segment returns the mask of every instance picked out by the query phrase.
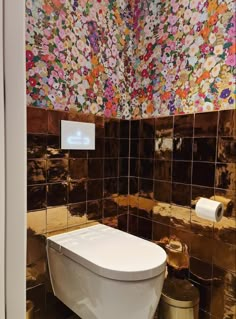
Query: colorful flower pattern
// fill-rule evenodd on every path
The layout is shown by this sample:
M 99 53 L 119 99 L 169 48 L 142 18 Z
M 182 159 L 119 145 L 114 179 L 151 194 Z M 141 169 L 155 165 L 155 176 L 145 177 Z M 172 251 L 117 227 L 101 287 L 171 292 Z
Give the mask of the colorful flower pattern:
M 134 42 L 135 72 L 132 95 L 132 111 L 133 117 L 145 117 L 218 110 L 235 108 L 235 102 L 236 94 L 233 73 L 236 62 L 236 47 L 235 43 L 236 29 L 235 0 L 229 0 L 149 0 L 135 0 L 134 9 L 134 28 L 135 38 Z
M 27 79 L 27 104 L 39 107 L 44 107 L 62 110 L 76 110 L 101 115 L 126 118 L 130 118 L 130 99 L 132 76 L 130 67 L 132 54 L 132 13 L 130 4 L 125 0 L 74 0 L 70 1 L 62 0 L 26 0 L 26 57 Z
M 110 117 L 135 118 L 218 110 L 235 108 L 236 91 L 233 73 L 236 61 L 236 49 L 235 38 L 236 20 L 234 0 L 128 0 L 26 0 L 26 57 L 27 79 L 27 105 L 64 110 L 74 110 Z

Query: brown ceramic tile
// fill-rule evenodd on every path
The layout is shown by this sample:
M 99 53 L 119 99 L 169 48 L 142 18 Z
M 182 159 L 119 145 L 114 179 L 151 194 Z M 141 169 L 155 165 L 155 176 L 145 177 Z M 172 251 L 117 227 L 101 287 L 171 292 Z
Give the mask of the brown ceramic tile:
M 184 230 L 189 229 L 190 229 L 191 213 L 191 211 L 189 207 L 185 207 L 176 205 L 173 203 L 171 204 L 171 208 L 170 215 L 171 213 L 170 226 L 172 227 L 179 228 L 183 228 Z
M 41 209 L 43 210 L 39 210 L 30 212 L 27 213 L 27 229 L 29 229 L 36 234 L 44 234 L 46 231 L 46 209 Z
M 129 120 L 120 120 L 120 138 L 127 138 L 127 139 L 129 138 L 130 122 Z
M 28 159 L 43 158 L 46 156 L 47 142 L 47 135 L 41 134 L 27 134 L 27 155 Z
M 176 160 L 192 160 L 192 146 L 193 142 L 192 138 L 174 138 L 173 141 L 173 159 Z
M 210 238 L 214 237 L 213 236 L 213 229 L 214 223 L 211 221 L 198 217 L 194 209 L 192 209 L 191 214 L 191 230 L 196 234 L 197 234 Z
M 86 201 L 86 194 L 87 184 L 85 180 L 80 180 L 82 181 L 74 181 L 69 183 L 69 203 L 73 203 L 82 202 Z
M 106 119 L 105 122 L 105 137 L 108 138 L 114 138 L 114 137 L 118 138 L 120 133 L 120 121 L 116 119 Z
M 67 158 L 68 156 L 68 151 L 66 150 L 61 150 L 60 147 L 60 137 L 56 135 L 48 135 L 47 140 L 47 154 L 48 158 Z
M 118 206 L 118 215 L 126 215 L 128 214 L 129 202 L 129 198 L 127 194 L 126 196 L 122 196 L 116 197 L 116 202 Z
M 155 121 L 156 137 L 172 137 L 173 135 L 173 123 L 174 117 L 172 116 L 167 116 L 169 117 L 164 117 L 156 118 Z
M 212 248 L 213 253 L 213 264 L 218 267 L 226 270 L 230 272 L 236 272 L 236 245 L 231 245 L 215 239 L 213 249 Z
M 171 181 L 172 161 L 167 161 L 155 160 L 154 167 L 154 178 L 158 180 L 162 180 Z
M 215 184 L 216 188 L 221 188 L 225 189 L 234 190 L 236 189 L 236 163 L 231 163 L 229 164 L 217 164 L 216 167 L 216 179 Z
M 139 186 L 139 179 L 136 177 L 129 177 L 129 193 L 130 195 L 135 194 L 139 193 L 138 192 Z
M 119 176 L 128 176 L 129 174 L 129 159 L 127 158 L 121 158 L 119 161 Z
M 151 198 L 149 199 L 153 198 L 153 189 L 154 187 L 153 180 L 145 179 L 140 178 L 139 181 L 139 196 L 145 197 L 147 198 Z
M 215 137 L 217 134 L 218 113 L 219 112 L 208 112 L 206 113 L 199 113 L 195 114 L 194 132 L 194 136 L 197 137 Z
M 61 120 L 68 120 L 68 112 L 57 111 L 53 110 L 49 110 L 47 111 L 48 117 L 48 132 L 49 134 L 60 135 L 61 127 Z
M 34 303 L 35 311 L 40 312 L 40 316 L 41 316 L 45 313 L 46 305 L 46 288 L 44 283 L 28 289 L 27 288 L 26 295 L 27 300 L 31 300 Z M 39 318 L 41 319 L 43 317 Z
M 128 177 L 120 177 L 119 179 L 119 183 L 118 190 L 120 195 L 124 195 L 128 194 L 129 188 Z
M 213 254 L 212 254 L 214 247 L 214 240 L 211 238 L 206 237 L 201 235 L 193 234 L 191 238 L 191 251 L 190 249 L 191 256 L 206 262 L 207 263 L 211 264 L 213 259 Z
M 236 110 L 227 110 L 223 111 L 220 111 L 219 114 L 219 125 L 218 132 L 219 136 L 236 136 Z
M 37 184 L 41 184 L 46 182 L 46 160 L 28 160 L 27 163 L 27 184 L 30 185 Z
M 28 211 L 33 210 L 41 209 L 46 207 L 46 185 L 38 185 L 36 186 L 28 186 L 27 189 L 27 209 Z
M 105 225 L 110 226 L 108 227 L 118 228 L 118 217 L 116 216 L 111 217 L 103 218 L 102 223 Z
M 117 139 L 112 138 L 108 139 L 109 138 L 105 139 L 105 157 L 107 158 L 111 157 L 114 158 L 118 158 L 119 154 L 119 140 Z
M 60 207 L 48 208 L 47 211 L 47 232 L 51 232 L 57 230 L 59 230 L 67 228 L 67 221 L 68 211 L 66 206 L 58 206 Z
M 101 200 L 98 200 L 94 201 L 88 201 L 87 204 L 87 216 L 89 221 L 94 220 L 100 220 L 102 217 L 102 202 Z
M 157 242 L 164 240 L 164 238 L 169 238 L 170 236 L 170 230 L 169 226 L 161 224 L 157 222 L 153 221 L 152 226 L 152 232 L 153 230 L 152 239 L 153 240 Z
M 191 182 L 191 174 L 192 164 L 191 162 L 183 161 L 173 161 L 172 174 L 172 178 L 173 182 L 188 184 L 192 183 Z
M 69 170 L 70 178 L 73 179 L 83 179 L 87 178 L 88 174 L 88 161 L 85 159 L 70 159 L 69 162 Z
M 103 170 L 103 159 L 89 159 L 88 162 L 88 177 L 91 178 L 97 179 L 98 178 L 103 178 L 104 173 Z
M 140 134 L 140 122 L 142 121 L 138 120 L 132 120 L 131 123 L 131 138 L 134 139 L 138 139 Z
M 151 240 L 152 238 L 152 221 L 144 218 L 139 217 L 141 218 L 138 218 L 138 236 L 146 239 Z
M 216 154 L 216 138 L 196 138 L 194 139 L 193 150 L 193 159 L 194 161 L 198 161 L 215 162 Z
M 155 141 L 155 158 L 161 160 L 172 160 L 173 148 L 173 139 L 171 138 L 157 138 Z
M 58 182 L 67 180 L 68 172 L 68 160 L 66 159 L 54 159 L 52 160 L 47 160 L 47 182 L 51 182 L 50 183 L 54 182 Z
M 179 205 L 186 206 L 190 206 L 191 202 L 191 187 L 190 185 L 174 183 L 172 185 L 172 203 Z
M 103 214 L 104 218 L 113 216 L 117 216 L 118 212 L 118 206 L 116 202 L 115 202 L 113 198 L 108 198 L 103 200 Z
M 80 158 L 87 159 L 88 155 L 88 153 L 89 151 L 81 150 L 70 150 L 69 153 L 69 157 L 72 158 Z M 90 151 L 90 152 L 94 152 L 92 151 Z
M 235 218 L 236 216 L 236 192 L 233 190 L 219 189 L 215 189 L 215 194 L 214 198 L 215 200 L 222 201 L 224 205 L 224 216 L 227 217 L 231 217 Z
M 214 188 L 203 187 L 201 186 L 194 186 L 196 185 L 192 186 L 192 199 L 194 207 L 196 203 L 196 202 L 200 197 L 204 197 L 209 198 L 213 196 L 214 196 Z
M 167 203 L 159 202 L 155 202 L 153 206 L 153 214 L 152 216 L 154 221 L 158 222 L 159 223 L 164 225 L 168 225 L 168 227 L 170 223 L 171 211 L 171 204 Z
M 98 138 L 103 138 L 105 134 L 105 121 L 104 117 L 98 116 L 96 116 L 95 119 L 95 136 Z
M 96 179 L 94 180 L 88 180 L 87 185 L 87 200 L 95 200 L 99 199 L 103 197 L 103 180 L 101 179 Z
M 217 240 L 219 240 L 229 244 L 235 245 L 236 243 L 236 221 L 235 217 L 229 218 L 223 217 L 223 221 L 222 219 L 220 223 L 215 223 L 214 226 L 214 238 Z
M 100 138 L 96 138 L 95 143 L 95 150 L 89 150 L 88 153 L 88 157 L 91 158 L 103 158 L 104 156 L 104 139 Z
M 119 156 L 122 157 L 129 157 L 129 140 L 127 139 L 120 139 L 119 146 L 120 144 L 119 151 L 120 151 Z
M 44 109 L 33 107 L 27 107 L 27 132 L 30 133 L 47 133 L 48 129 L 47 116 L 47 111 Z
M 155 140 L 153 139 L 141 139 L 140 142 L 140 155 L 139 153 L 140 158 L 151 158 L 151 160 L 154 156 L 154 148 Z
M 155 119 L 153 118 L 149 118 L 151 119 L 144 119 L 140 121 L 140 137 L 143 138 L 154 138 L 155 134 Z
M 192 137 L 193 135 L 193 128 L 194 116 L 191 114 L 187 115 L 174 116 L 174 136 L 177 137 Z
M 135 177 L 139 176 L 139 164 L 140 164 L 138 159 L 130 159 L 130 176 L 135 176 Z
M 121 214 L 123 215 L 119 215 L 118 218 L 118 229 L 126 232 L 128 231 L 128 215 L 126 214 Z
M 130 142 L 130 157 L 136 158 L 139 157 L 139 148 L 140 140 L 136 139 L 131 139 Z
M 224 270 L 213 265 L 213 275 L 215 279 L 215 284 L 212 291 L 212 299 L 211 312 L 213 316 L 216 316 L 216 318 L 235 318 L 235 289 L 231 287 L 235 287 L 236 275 L 235 273 L 228 272 Z
M 138 233 L 138 217 L 133 215 L 129 215 L 129 219 L 128 232 L 134 235 L 137 235 Z
M 86 215 L 87 210 L 86 203 L 87 202 L 80 202 L 82 203 L 70 204 L 68 207 L 68 211 L 71 216 L 85 217 L 83 216 Z
M 47 185 L 47 206 L 56 206 L 63 205 L 67 204 L 67 183 L 59 183 L 55 184 L 51 184 Z
M 236 137 L 220 137 L 218 141 L 218 160 L 219 162 L 236 163 Z
M 147 178 L 152 179 L 153 177 L 153 171 L 154 161 L 151 159 L 140 159 L 140 163 L 139 161 L 140 168 L 139 175 L 141 178 Z
M 171 187 L 171 183 L 164 181 L 155 181 L 154 184 L 154 198 L 158 201 L 164 202 L 166 203 L 170 203 L 171 201 L 171 191 L 172 193 Z
M 153 208 L 155 204 L 155 200 L 153 200 L 153 195 L 149 197 L 145 197 L 141 195 L 139 195 L 138 202 L 138 214 L 141 218 L 142 217 L 149 219 L 152 219 L 153 217 Z
M 80 112 L 74 111 L 72 111 L 68 113 L 68 120 L 71 121 L 75 121 L 89 123 L 95 123 L 96 117 L 94 114 L 88 114 Z
M 205 186 L 208 187 L 214 187 L 215 171 L 215 164 L 210 163 L 194 162 L 193 163 L 192 183 L 192 184 Z
M 129 196 L 129 214 L 135 215 L 139 215 L 139 201 L 140 197 L 136 196 Z
M 117 178 L 107 178 L 105 179 L 104 180 L 104 185 L 103 183 L 104 191 L 104 197 L 109 197 L 113 195 L 117 195 L 118 193 L 118 185 L 119 179 Z
M 116 159 L 104 159 L 104 178 L 109 177 L 118 177 L 118 160 Z

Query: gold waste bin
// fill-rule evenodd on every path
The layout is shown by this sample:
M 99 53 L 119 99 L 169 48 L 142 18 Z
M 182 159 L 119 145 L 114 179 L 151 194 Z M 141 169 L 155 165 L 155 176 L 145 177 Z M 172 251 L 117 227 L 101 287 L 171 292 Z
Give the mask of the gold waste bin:
M 164 283 L 162 294 L 159 306 L 159 314 L 158 319 L 198 319 L 199 305 L 199 292 L 197 288 L 193 286 L 190 282 L 186 280 L 176 279 L 166 279 Z
M 34 306 L 32 302 L 33 301 L 27 300 L 26 303 L 26 319 L 33 319 L 34 315 L 33 317 L 34 307 Z

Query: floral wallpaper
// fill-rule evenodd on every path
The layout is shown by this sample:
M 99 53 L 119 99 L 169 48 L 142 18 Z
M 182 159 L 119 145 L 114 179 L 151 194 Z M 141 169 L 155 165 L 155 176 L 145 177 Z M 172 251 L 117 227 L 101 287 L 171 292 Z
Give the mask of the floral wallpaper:
M 128 0 L 26 0 L 26 57 L 27 79 L 27 104 L 32 106 L 63 110 L 74 110 L 101 115 L 126 118 L 130 118 L 130 95 L 132 76 L 131 63 L 132 53 L 132 13 L 131 6 Z
M 149 0 L 135 0 L 134 9 L 134 29 L 135 35 L 134 48 L 135 64 L 134 62 L 135 75 L 133 80 L 132 103 L 132 117 L 144 117 L 218 110 L 235 108 L 235 101 L 236 93 L 233 72 L 236 61 L 236 47 L 235 43 L 236 27 L 235 0 L 229 0 Z
M 235 38 L 236 20 L 234 0 L 82 0 L 26 0 L 26 56 L 27 78 L 27 105 L 52 109 L 80 111 L 110 117 L 135 118 L 218 110 L 235 108 L 236 94 L 233 73 L 236 60 L 236 51 Z

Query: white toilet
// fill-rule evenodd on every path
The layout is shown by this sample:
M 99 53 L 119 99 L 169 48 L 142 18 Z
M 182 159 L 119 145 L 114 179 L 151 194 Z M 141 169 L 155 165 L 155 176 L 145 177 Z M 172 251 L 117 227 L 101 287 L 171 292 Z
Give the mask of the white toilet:
M 52 286 L 55 294 L 60 300 L 83 319 L 152 319 L 159 301 L 164 280 L 166 261 L 166 253 L 162 248 L 155 244 L 129 234 L 104 225 L 99 224 L 90 227 L 54 236 L 48 238 L 47 243 L 47 249 L 49 268 Z

